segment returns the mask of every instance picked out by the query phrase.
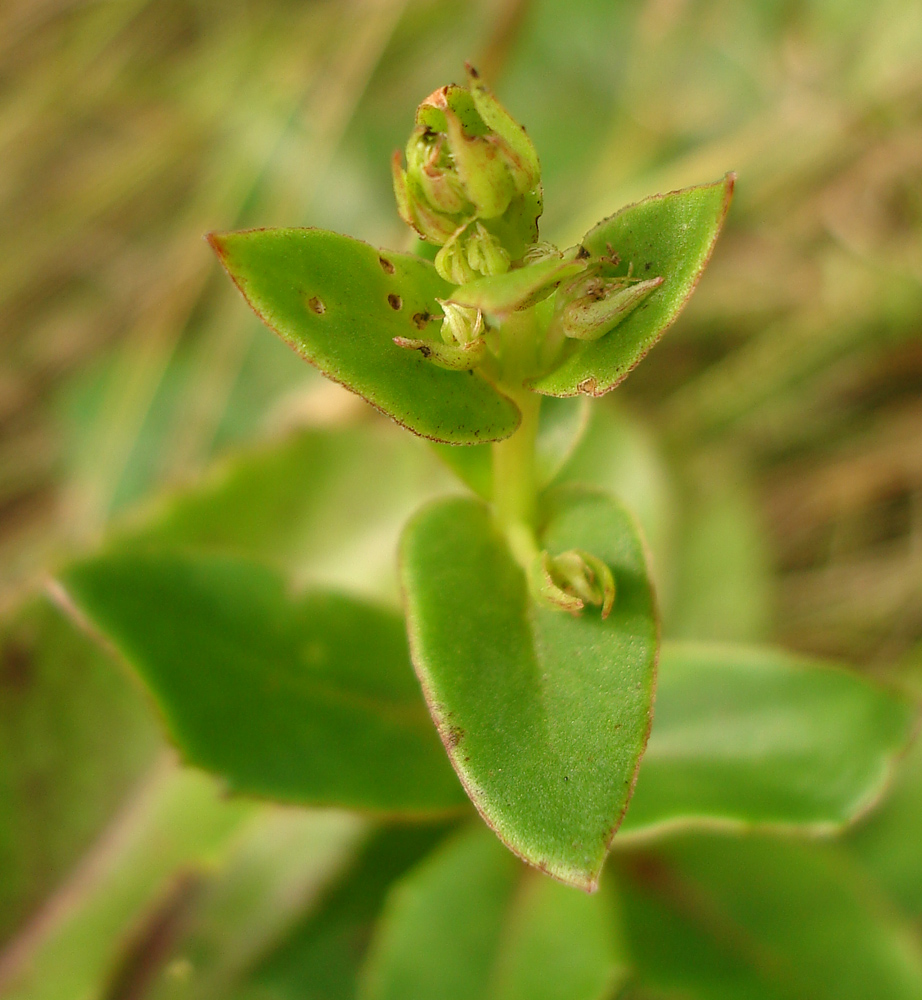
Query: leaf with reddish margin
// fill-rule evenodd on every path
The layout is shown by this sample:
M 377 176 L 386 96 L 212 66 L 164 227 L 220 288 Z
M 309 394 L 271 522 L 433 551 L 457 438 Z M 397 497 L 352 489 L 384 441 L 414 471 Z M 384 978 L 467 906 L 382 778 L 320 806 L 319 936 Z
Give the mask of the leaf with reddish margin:
M 629 266 L 637 279 L 662 277 L 665 281 L 611 331 L 595 341 L 569 341 L 562 362 L 553 371 L 527 382 L 535 391 L 552 396 L 603 395 L 621 382 L 657 342 L 685 306 L 709 260 L 729 207 L 736 176 L 731 173 L 719 182 L 654 196 L 629 206 L 599 224 L 587 234 L 581 244 L 591 253 L 587 265 L 607 255 L 617 255 L 620 264 L 612 273 L 627 275 Z
M 414 433 L 438 441 L 467 445 L 506 438 L 515 431 L 521 419 L 517 406 L 477 373 L 444 370 L 428 362 L 418 351 L 397 346 L 393 338 L 437 337 L 438 298 L 448 299 L 453 287 L 439 277 L 432 264 L 416 256 L 377 249 L 358 240 L 315 228 L 257 230 L 209 235 L 209 241 L 251 307 L 270 328 L 325 375 L 358 394 Z
M 402 576 L 412 657 L 431 711 L 454 766 L 479 812 L 507 845 L 522 858 L 561 881 L 586 889 L 594 888 L 612 838 L 627 805 L 650 727 L 658 641 L 658 623 L 643 543 L 629 515 L 612 496 L 569 487 L 549 494 L 539 544 L 554 553 L 576 548 L 589 551 L 607 564 L 616 579 L 617 597 L 612 613 L 604 621 L 596 608 L 576 617 L 532 602 L 523 571 L 514 560 L 485 505 L 475 499 L 448 499 L 430 504 L 409 523 L 401 543 Z
M 131 664 L 151 690 L 171 734 L 187 761 L 220 774 L 232 790 L 304 805 L 353 808 L 391 816 L 430 817 L 463 808 L 466 800 L 442 753 L 410 666 L 404 624 L 397 613 L 366 601 L 320 590 L 292 596 L 283 575 L 253 560 L 205 553 L 113 551 L 70 567 L 60 578 L 75 605 Z

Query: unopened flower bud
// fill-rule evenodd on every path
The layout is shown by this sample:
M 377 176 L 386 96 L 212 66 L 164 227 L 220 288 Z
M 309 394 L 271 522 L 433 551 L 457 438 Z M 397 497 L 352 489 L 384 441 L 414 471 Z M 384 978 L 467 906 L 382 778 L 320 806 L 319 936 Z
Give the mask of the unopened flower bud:
M 444 313 L 441 329 L 441 342 L 437 341 L 399 337 L 394 338 L 394 343 L 401 347 L 418 351 L 428 361 L 442 368 L 458 371 L 471 370 L 480 364 L 486 352 L 485 328 L 482 312 L 475 308 L 437 299 Z
M 549 335 L 556 333 L 570 338 L 587 341 L 597 340 L 612 330 L 646 299 L 664 280 L 661 276 L 641 281 L 632 280 L 629 272 L 627 276 L 606 278 L 595 268 L 590 268 L 558 289 L 554 312 L 549 329 Z
M 509 259 L 518 259 L 537 237 L 537 222 L 542 206 L 539 163 L 531 140 L 491 93 L 470 66 L 468 88 L 451 84 L 436 91 L 418 106 L 415 127 L 406 148 L 406 170 L 398 153 L 393 158 L 394 189 L 400 215 L 422 238 L 443 246 L 477 219 L 488 224 L 466 230 L 473 245 L 464 248 L 465 255 L 474 257 L 474 263 L 445 265 L 444 269 L 463 277 L 467 268 L 480 275 L 500 273 L 500 250 L 507 267 Z
M 437 299 L 443 310 L 444 314 L 441 330 L 442 340 L 447 344 L 466 346 L 483 337 L 484 329 L 483 317 L 481 311 L 475 308 Z
M 530 578 L 532 592 L 536 599 L 549 606 L 578 615 L 587 604 L 601 607 L 601 618 L 607 618 L 613 606 L 615 595 L 615 582 L 610 569 L 602 560 L 582 550 L 573 549 L 552 557 L 545 551 L 537 557 L 532 567 Z
M 490 276 L 505 273 L 510 267 L 510 257 L 497 238 L 490 233 L 482 223 L 478 221 L 469 230 L 466 241 L 465 248 L 468 262 L 472 270 L 483 276 Z
M 466 249 L 461 238 L 463 229 L 444 244 L 437 254 L 434 263 L 437 271 L 445 280 L 456 285 L 464 285 L 480 276 L 470 265 Z

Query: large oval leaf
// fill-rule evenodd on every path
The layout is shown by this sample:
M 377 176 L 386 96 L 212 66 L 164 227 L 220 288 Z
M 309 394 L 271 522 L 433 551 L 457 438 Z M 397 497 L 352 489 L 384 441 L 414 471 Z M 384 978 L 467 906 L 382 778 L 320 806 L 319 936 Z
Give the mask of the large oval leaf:
M 404 877 L 391 890 L 369 952 L 360 1000 L 607 1000 L 625 971 L 610 898 L 604 892 L 589 896 L 522 869 L 487 830 L 478 825 L 451 839 Z
M 400 546 L 412 656 L 431 710 L 453 764 L 479 811 L 512 850 L 558 879 L 586 888 L 594 887 L 612 837 L 627 804 L 650 725 L 657 645 L 657 622 L 642 542 L 630 517 L 616 501 L 604 494 L 567 489 L 553 494 L 541 543 L 553 553 L 579 547 L 602 559 L 612 569 L 619 595 L 607 621 L 591 609 L 578 618 L 531 602 L 524 575 L 494 525 L 488 507 L 474 500 L 450 499 L 429 505 L 410 523 Z
M 356 392 L 411 431 L 434 440 L 468 444 L 505 438 L 514 432 L 521 418 L 517 406 L 477 374 L 442 370 L 424 359 L 418 351 L 397 347 L 392 338 L 438 338 L 438 326 L 431 318 L 441 312 L 435 298 L 447 299 L 453 287 L 440 278 L 432 264 L 415 256 L 377 249 L 358 240 L 317 229 L 268 229 L 210 235 L 210 242 L 247 301 L 269 327 L 330 378 Z
M 340 428 L 307 428 L 273 444 L 241 452 L 215 464 L 206 475 L 189 486 L 166 495 L 144 517 L 127 523 L 118 534 L 118 548 L 133 545 L 216 552 L 250 557 L 280 567 L 293 581 L 392 598 L 398 591 L 395 553 L 404 522 L 423 502 L 453 490 L 454 480 L 431 455 L 429 446 L 389 424 L 375 421 L 371 424 Z
M 686 303 L 710 257 L 728 209 L 735 177 L 730 173 L 722 181 L 652 197 L 625 208 L 590 231 L 582 242 L 593 260 L 615 253 L 620 260 L 620 273 L 626 274 L 630 265 L 636 278 L 662 277 L 664 282 L 616 327 L 596 341 L 571 342 L 564 360 L 555 370 L 528 383 L 538 392 L 554 396 L 603 395 L 623 380 L 675 320 Z
M 345 806 L 391 814 L 432 814 L 463 806 L 464 796 L 442 753 L 413 677 L 402 621 L 398 614 L 362 601 L 320 591 L 292 598 L 281 575 L 249 560 L 222 556 L 135 552 L 103 556 L 70 568 L 61 581 L 81 610 L 139 672 L 163 710 L 168 728 L 188 760 L 223 776 L 232 789 L 305 804 Z
M 805 826 L 815 830 L 833 830 L 858 816 L 880 797 L 915 728 L 918 712 L 910 700 L 843 669 L 770 649 L 666 642 L 661 653 L 655 722 L 633 800 L 618 837 L 646 836 L 683 826 Z
M 625 852 L 619 859 L 626 931 L 635 965 L 638 987 L 655 995 L 678 996 L 692 1000 L 867 1000 L 917 1000 L 922 994 L 922 950 L 915 925 L 898 914 L 873 883 L 836 845 L 779 837 L 698 835 L 672 839 L 653 852 Z

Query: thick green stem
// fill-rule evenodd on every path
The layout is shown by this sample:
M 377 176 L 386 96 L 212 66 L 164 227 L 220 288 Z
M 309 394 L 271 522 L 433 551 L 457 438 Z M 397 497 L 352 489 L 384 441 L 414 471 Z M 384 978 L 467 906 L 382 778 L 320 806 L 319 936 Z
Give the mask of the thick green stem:
M 541 397 L 522 386 L 523 380 L 534 372 L 537 359 L 537 330 L 533 309 L 512 316 L 502 327 L 501 390 L 516 402 L 522 414 L 522 424 L 512 436 L 493 445 L 493 494 L 495 519 L 506 536 L 514 556 L 523 567 L 530 565 L 538 550 L 535 534 L 537 483 L 535 465 L 535 448 Z

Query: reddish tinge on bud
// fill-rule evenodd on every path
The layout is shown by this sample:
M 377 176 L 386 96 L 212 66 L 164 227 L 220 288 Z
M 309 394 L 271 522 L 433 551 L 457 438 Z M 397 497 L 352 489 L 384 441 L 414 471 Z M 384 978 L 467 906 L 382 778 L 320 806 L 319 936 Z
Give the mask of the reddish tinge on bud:
M 474 69 L 468 65 L 468 87 L 449 84 L 430 95 L 418 107 L 415 127 L 406 146 L 406 169 L 397 151 L 392 162 L 395 195 L 401 217 L 425 240 L 442 246 L 435 265 L 446 279 L 458 285 L 481 275 L 502 273 L 538 238 L 537 221 L 543 208 L 538 159 L 531 140 L 485 86 Z

